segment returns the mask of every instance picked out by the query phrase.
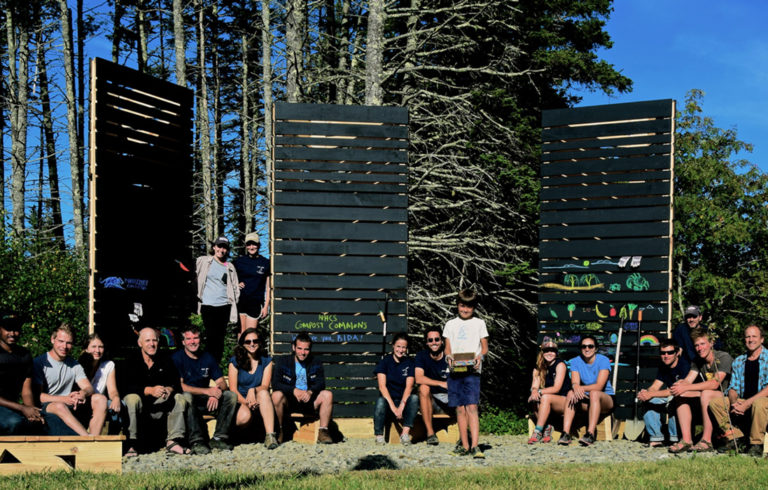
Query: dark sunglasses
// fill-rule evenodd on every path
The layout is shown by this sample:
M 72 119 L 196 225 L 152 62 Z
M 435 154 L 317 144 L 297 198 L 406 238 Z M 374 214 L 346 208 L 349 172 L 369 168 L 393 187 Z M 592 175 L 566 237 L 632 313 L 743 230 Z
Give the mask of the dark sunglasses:
M 586 349 L 593 349 L 596 347 L 595 344 L 583 344 L 579 347 L 583 350 Z
M 541 350 L 543 351 L 541 352 L 548 353 L 557 353 L 557 349 L 555 348 L 545 348 Z
M 257 344 L 259 343 L 258 339 L 256 340 L 247 339 L 243 341 L 244 346 L 245 345 Z
M 244 245 L 248 246 L 252 246 L 250 245 L 257 246 L 259 245 L 259 243 L 253 241 L 249 241 Z
M 433 343 L 440 342 L 441 340 L 441 338 L 439 337 L 435 338 L 428 338 L 427 341 L 429 343 Z
M 673 355 L 675 354 L 675 350 L 671 350 L 667 351 L 661 350 L 660 353 L 662 355 Z

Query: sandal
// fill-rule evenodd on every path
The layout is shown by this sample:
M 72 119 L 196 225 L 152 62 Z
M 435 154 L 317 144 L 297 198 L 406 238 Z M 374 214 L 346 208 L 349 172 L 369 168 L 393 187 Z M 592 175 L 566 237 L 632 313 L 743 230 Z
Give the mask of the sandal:
M 130 447 L 126 452 L 124 455 L 125 458 L 130 458 L 137 457 L 138 455 L 138 453 L 134 447 Z
M 697 444 L 691 447 L 691 451 L 698 453 L 711 452 L 715 450 L 711 442 L 700 440 Z
M 646 447 L 651 448 L 659 448 L 664 446 L 664 443 L 661 441 L 653 441 L 646 444 Z
M 668 452 L 674 454 L 689 452 L 691 451 L 692 444 L 688 443 L 684 441 L 680 441 L 668 448 Z
M 167 441 L 171 444 L 167 444 L 165 447 L 166 452 L 170 454 L 188 455 L 191 454 L 191 450 L 181 445 L 178 441 L 173 440 L 171 441 Z

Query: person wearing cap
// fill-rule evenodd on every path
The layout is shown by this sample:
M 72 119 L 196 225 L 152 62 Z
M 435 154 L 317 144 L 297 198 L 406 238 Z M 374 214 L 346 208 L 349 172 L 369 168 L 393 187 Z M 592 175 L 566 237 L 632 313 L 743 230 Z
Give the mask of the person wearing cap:
M 691 334 L 695 329 L 700 329 L 706 332 L 708 328 L 700 323 L 703 317 L 699 307 L 694 305 L 689 305 L 685 310 L 684 315 L 685 321 L 679 324 L 673 332 L 672 337 L 682 349 L 682 355 L 689 364 L 692 364 L 698 357 L 691 338 Z
M 565 361 L 559 357 L 557 344 L 550 337 L 545 337 L 542 342 L 533 373 L 533 377 L 528 401 L 531 405 L 536 416 L 536 424 L 532 435 L 527 444 L 534 444 L 538 442 L 547 443 L 551 441 L 552 425 L 546 423 L 551 411 L 564 414 L 566 403 L 566 397 L 571 388 L 571 381 Z
M 35 407 L 32 386 L 33 360 L 28 350 L 18 344 L 21 332 L 22 322 L 19 317 L 8 311 L 0 311 L 0 377 L 3 381 L 0 385 L 0 435 L 18 435 L 39 432 L 43 429 L 44 419 L 40 409 Z M 18 403 L 20 397 L 22 402 Z
M 260 319 L 266 318 L 269 310 L 270 280 L 270 261 L 259 254 L 260 240 L 258 233 L 253 232 L 246 235 L 245 240 L 245 250 L 246 254 L 235 259 L 233 263 L 239 278 L 240 297 L 238 303 L 240 322 L 240 334 L 248 328 L 256 328 Z
M 214 241 L 212 254 L 198 257 L 196 263 L 198 307 L 198 312 L 201 316 L 205 328 L 206 344 L 206 349 L 214 358 L 217 363 L 221 360 L 228 324 L 237 322 L 237 304 L 240 293 L 238 274 L 234 266 L 227 259 L 230 248 L 230 241 L 224 236 L 220 236 Z

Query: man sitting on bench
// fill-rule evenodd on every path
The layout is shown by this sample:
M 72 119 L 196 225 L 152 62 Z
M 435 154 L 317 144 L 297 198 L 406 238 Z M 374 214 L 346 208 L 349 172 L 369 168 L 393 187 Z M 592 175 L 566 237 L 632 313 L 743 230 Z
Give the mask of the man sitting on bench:
M 39 433 L 43 428 L 44 419 L 40 409 L 34 406 L 34 400 L 32 388 L 32 358 L 28 350 L 18 344 L 21 332 L 22 322 L 20 318 L 9 311 L 0 310 L 0 379 L 4 380 L 0 386 L 0 435 L 19 435 L 35 433 Z M 17 403 L 21 396 L 22 403 Z
M 272 381 L 272 398 L 280 429 L 280 443 L 283 439 L 283 423 L 286 406 L 290 413 L 295 410 L 304 413 L 313 413 L 317 410 L 319 417 L 319 426 L 317 442 L 323 444 L 329 444 L 333 442 L 328 429 L 332 416 L 333 395 L 331 391 L 325 389 L 324 371 L 321 362 L 311 355 L 312 340 L 307 333 L 303 332 L 297 335 L 292 344 L 293 355 L 280 357 L 275 363 Z
M 74 334 L 68 324 L 62 323 L 51 335 L 52 350 L 35 358 L 33 362 L 34 382 L 40 394 L 40 401 L 42 405 L 42 412 L 58 416 L 68 428 L 56 432 L 49 430 L 52 435 L 69 435 L 73 432 L 80 436 L 99 435 L 106 419 L 107 400 L 103 395 L 94 395 L 94 390 L 81 365 L 73 358 L 69 356 L 73 346 Z M 92 396 L 99 397 L 94 406 L 87 400 Z M 83 426 L 82 421 L 89 420 L 88 430 Z M 75 384 L 81 389 L 72 389 Z
M 237 405 L 237 395 L 228 389 L 222 371 L 211 354 L 200 349 L 200 332 L 198 328 L 190 325 L 181 330 L 183 348 L 175 352 L 172 357 L 181 377 L 180 381 L 188 407 L 187 418 L 188 438 L 193 454 L 210 454 L 210 449 L 231 450 L 232 446 L 229 442 L 231 425 Z M 217 419 L 215 433 L 208 446 L 206 426 L 201 416 L 205 414 L 215 414 Z M 212 379 L 216 386 L 209 386 Z
M 456 413 L 448 406 L 447 378 L 449 367 L 444 355 L 444 344 L 441 330 L 437 328 L 429 328 L 425 333 L 424 337 L 427 348 L 417 353 L 415 360 L 415 381 L 419 386 L 418 394 L 421 413 L 427 435 L 426 444 L 431 445 L 438 445 L 439 441 L 433 428 L 432 419 L 433 413 Z

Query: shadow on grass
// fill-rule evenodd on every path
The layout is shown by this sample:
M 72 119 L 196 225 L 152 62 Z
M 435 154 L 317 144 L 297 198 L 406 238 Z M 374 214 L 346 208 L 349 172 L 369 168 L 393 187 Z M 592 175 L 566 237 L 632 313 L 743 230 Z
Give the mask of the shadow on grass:
M 369 455 L 359 459 L 356 465 L 352 469 L 352 471 L 367 471 L 383 469 L 399 469 L 396 463 L 388 457 L 384 455 Z

